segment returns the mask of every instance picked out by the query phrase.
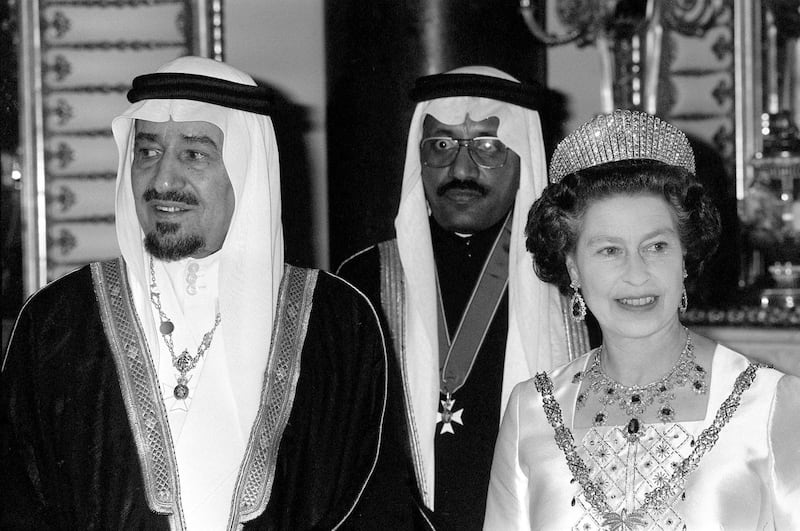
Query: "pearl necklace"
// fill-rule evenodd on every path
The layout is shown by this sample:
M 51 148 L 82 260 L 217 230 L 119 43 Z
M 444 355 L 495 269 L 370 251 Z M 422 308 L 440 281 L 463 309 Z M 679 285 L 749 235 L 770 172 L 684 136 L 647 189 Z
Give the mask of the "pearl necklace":
M 195 368 L 197 364 L 210 346 L 215 332 L 221 321 L 221 314 L 217 311 L 213 327 L 203 335 L 201 343 L 197 349 L 197 353 L 193 356 L 189 354 L 188 349 L 184 349 L 179 356 L 175 355 L 172 333 L 174 329 L 174 325 L 162 309 L 160 295 L 155 278 L 153 258 L 150 257 L 149 265 L 150 275 L 150 298 L 153 305 L 159 313 L 160 323 L 159 330 L 170 353 L 173 367 L 179 372 L 176 385 L 173 390 L 173 396 L 178 400 L 185 400 L 189 394 L 187 373 Z

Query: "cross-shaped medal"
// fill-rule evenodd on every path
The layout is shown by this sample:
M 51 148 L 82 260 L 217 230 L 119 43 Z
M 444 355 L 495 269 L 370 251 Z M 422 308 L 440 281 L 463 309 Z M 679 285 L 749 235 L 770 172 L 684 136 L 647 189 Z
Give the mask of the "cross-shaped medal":
M 440 434 L 449 433 L 454 434 L 453 423 L 457 423 L 463 425 L 462 416 L 463 412 L 463 408 L 457 411 L 453 411 L 455 400 L 451 398 L 450 393 L 447 393 L 445 400 L 441 400 L 442 411 L 437 413 L 437 424 L 442 421 L 443 425 Z

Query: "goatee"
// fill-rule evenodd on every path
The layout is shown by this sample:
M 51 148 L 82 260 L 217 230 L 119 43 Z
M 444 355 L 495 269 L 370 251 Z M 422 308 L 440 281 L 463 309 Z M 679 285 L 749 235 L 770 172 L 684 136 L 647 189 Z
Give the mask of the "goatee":
M 146 234 L 144 241 L 145 249 L 154 257 L 161 260 L 170 261 L 176 261 L 193 255 L 205 246 L 205 239 L 199 235 L 175 236 L 180 226 L 174 223 L 165 223 L 161 222 L 156 224 L 155 230 Z

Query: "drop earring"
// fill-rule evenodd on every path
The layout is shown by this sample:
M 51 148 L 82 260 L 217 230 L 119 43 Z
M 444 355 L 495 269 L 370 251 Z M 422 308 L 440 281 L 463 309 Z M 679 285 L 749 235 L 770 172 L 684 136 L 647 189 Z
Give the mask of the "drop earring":
M 586 315 L 586 304 L 579 290 L 581 285 L 573 279 L 570 284 L 570 286 L 573 290 L 573 294 L 570 300 L 570 307 L 572 319 L 576 322 L 580 322 L 583 321 Z
M 683 288 L 679 306 L 679 313 L 684 314 L 688 307 L 688 298 L 687 291 L 684 284 Z M 685 280 L 688 276 L 688 273 L 686 271 L 684 265 L 683 270 L 683 277 Z

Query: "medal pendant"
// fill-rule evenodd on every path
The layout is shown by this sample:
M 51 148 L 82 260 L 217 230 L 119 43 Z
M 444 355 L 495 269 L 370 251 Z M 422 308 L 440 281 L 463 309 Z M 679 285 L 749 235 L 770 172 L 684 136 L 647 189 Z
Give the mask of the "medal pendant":
M 186 399 L 189 393 L 189 390 L 187 386 L 183 384 L 179 384 L 175 386 L 173 393 L 175 398 L 179 400 L 183 400 Z
M 456 411 L 453 411 L 455 400 L 451 398 L 450 393 L 447 393 L 445 400 L 440 401 L 442 409 L 440 412 L 437 412 L 437 423 L 442 422 L 441 434 L 447 433 L 454 434 L 453 424 L 456 423 L 463 425 L 462 417 L 463 413 L 463 408 Z
M 188 381 L 182 375 L 178 378 L 178 382 L 173 391 L 173 396 L 178 400 L 184 400 L 188 397 L 189 393 L 189 389 L 187 385 Z

